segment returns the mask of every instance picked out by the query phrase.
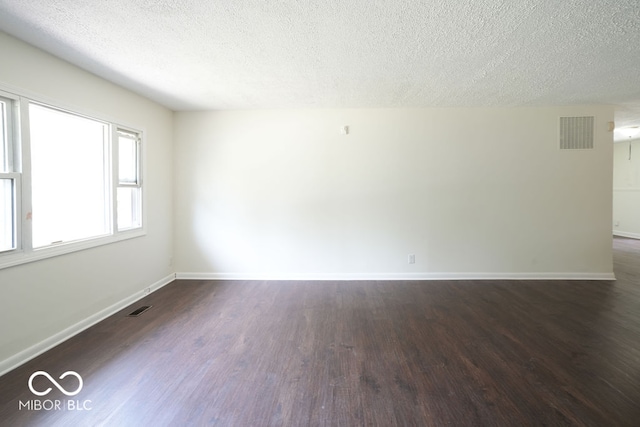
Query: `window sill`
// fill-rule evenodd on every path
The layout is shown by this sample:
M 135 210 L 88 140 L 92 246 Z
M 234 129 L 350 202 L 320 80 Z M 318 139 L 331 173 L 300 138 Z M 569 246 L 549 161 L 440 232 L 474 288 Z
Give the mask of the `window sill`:
M 27 252 L 20 250 L 9 251 L 0 254 L 0 269 L 2 269 L 33 262 L 88 249 L 144 236 L 147 231 L 143 228 L 119 232 L 115 235 L 103 236 L 80 241 L 76 241 L 37 249 Z

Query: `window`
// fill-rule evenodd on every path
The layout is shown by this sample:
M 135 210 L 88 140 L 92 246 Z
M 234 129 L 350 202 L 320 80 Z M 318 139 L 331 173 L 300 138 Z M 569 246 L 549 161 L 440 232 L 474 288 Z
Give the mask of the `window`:
M 142 221 L 141 214 L 142 200 L 141 193 L 140 164 L 139 160 L 140 154 L 140 138 L 138 133 L 122 129 L 118 129 L 117 133 L 118 141 L 118 174 L 117 197 L 117 226 L 119 230 L 125 230 L 140 227 Z
M 17 248 L 17 203 L 19 196 L 20 175 L 16 169 L 16 162 L 14 158 L 16 129 L 14 108 L 15 100 L 4 96 L 0 96 L 0 253 Z
M 34 248 L 106 235 L 110 233 L 109 190 L 109 143 L 108 132 L 109 126 L 105 123 L 36 104 L 29 104 L 29 115 L 31 158 L 32 214 L 32 236 Z
M 108 121 L 89 117 L 0 91 L 0 268 L 142 235 L 143 230 L 143 190 L 141 168 L 142 146 L 142 131 L 122 127 Z

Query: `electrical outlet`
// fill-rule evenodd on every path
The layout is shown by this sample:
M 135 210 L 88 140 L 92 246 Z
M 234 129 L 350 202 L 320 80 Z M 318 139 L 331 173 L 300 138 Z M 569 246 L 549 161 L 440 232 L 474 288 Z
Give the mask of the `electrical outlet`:
M 615 221 L 614 225 L 615 227 L 619 227 L 619 221 Z
M 149 287 L 144 289 L 144 294 L 146 295 L 150 294 L 150 289 Z
M 415 254 L 409 254 L 408 257 L 408 263 L 411 264 L 415 264 Z

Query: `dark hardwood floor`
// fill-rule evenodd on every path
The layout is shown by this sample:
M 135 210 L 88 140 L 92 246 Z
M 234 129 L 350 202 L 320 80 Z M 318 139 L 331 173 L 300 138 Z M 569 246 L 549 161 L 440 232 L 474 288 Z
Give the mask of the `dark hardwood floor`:
M 634 426 L 640 426 L 640 241 L 615 238 L 615 281 L 523 281 L 351 282 L 177 281 L 0 378 L 0 421 L 1 425 L 136 426 L 184 426 L 188 425 L 267 426 Z M 42 375 L 33 382 L 37 392 L 52 386 L 51 394 L 38 398 L 28 389 L 29 376 L 40 369 L 57 378 L 68 369 L 79 372 L 85 384 L 77 396 L 67 397 Z M 30 410 L 20 405 L 35 399 L 61 402 L 61 410 Z M 125 317 L 141 304 L 154 306 L 139 317 Z M 67 390 L 76 389 L 78 381 L 70 376 L 58 382 Z M 68 410 L 70 401 L 91 410 Z

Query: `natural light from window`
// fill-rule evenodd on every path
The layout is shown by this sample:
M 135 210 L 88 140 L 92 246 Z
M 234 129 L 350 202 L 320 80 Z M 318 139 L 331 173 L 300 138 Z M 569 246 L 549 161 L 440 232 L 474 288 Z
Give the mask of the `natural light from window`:
M 8 106 L 6 101 L 0 101 L 0 252 L 13 249 L 15 244 L 14 218 L 15 206 L 13 190 L 14 184 L 14 179 L 9 177 L 7 173 L 11 172 L 9 159 Z
M 8 132 L 7 125 L 8 127 L 7 107 L 6 102 L 0 100 L 0 131 L 1 133 L 0 138 L 2 138 L 0 144 L 0 172 L 8 172 Z
M 143 132 L 102 118 L 95 118 L 60 107 L 45 104 L 18 94 L 0 90 L 0 269 L 142 236 L 146 233 L 143 223 L 144 218 L 143 163 Z
M 32 240 L 34 249 L 60 243 L 80 240 L 110 234 L 109 185 L 108 124 L 36 104 L 29 104 L 32 187 Z
M 14 200 L 12 188 L 13 186 L 12 180 L 8 179 L 0 179 L 0 201 L 2 208 L 0 211 L 0 251 L 12 250 L 14 246 L 13 218 L 14 206 Z
M 118 130 L 118 148 L 119 158 L 118 173 L 119 177 L 117 191 L 117 222 L 118 230 L 123 230 L 140 227 L 142 222 L 141 209 L 142 203 L 139 164 L 140 139 L 138 133 Z

